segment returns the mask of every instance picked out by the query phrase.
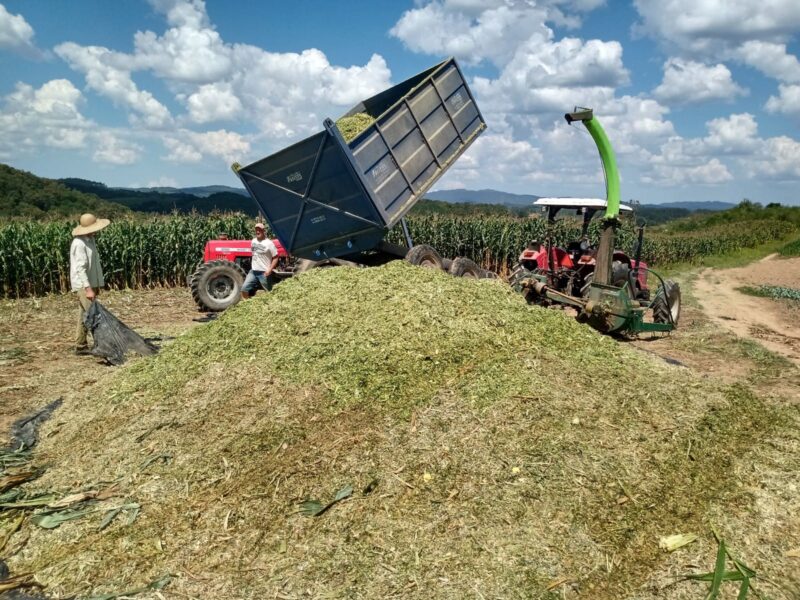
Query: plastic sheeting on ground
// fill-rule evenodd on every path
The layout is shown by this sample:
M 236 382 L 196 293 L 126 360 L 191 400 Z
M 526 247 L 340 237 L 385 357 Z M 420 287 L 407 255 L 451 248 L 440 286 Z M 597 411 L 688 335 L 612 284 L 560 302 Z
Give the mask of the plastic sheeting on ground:
M 96 299 L 84 316 L 84 324 L 92 335 L 93 341 L 92 354 L 105 358 L 112 364 L 117 365 L 124 363 L 126 354 L 131 350 L 141 355 L 150 355 L 157 352 L 157 348 L 148 342 L 118 319 L 100 303 Z

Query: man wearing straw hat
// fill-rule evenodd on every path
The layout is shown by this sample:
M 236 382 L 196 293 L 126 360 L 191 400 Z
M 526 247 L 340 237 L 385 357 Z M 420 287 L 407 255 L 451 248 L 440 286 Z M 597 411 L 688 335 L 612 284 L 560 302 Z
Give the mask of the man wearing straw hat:
M 99 256 L 95 243 L 95 234 L 110 224 L 109 219 L 99 219 L 92 214 L 81 214 L 79 226 L 72 230 L 73 238 L 70 250 L 70 279 L 72 291 L 77 293 L 79 305 L 75 355 L 89 355 L 90 351 L 87 344 L 87 332 L 84 322 L 84 315 L 104 284 L 104 278 Z

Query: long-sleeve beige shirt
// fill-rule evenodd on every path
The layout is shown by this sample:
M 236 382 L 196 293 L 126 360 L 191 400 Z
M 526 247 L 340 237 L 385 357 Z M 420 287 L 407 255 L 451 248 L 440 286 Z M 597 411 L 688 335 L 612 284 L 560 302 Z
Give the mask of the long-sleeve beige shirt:
M 104 278 L 99 256 L 96 247 L 94 238 L 90 236 L 76 236 L 73 240 L 70 250 L 70 279 L 72 291 L 76 291 L 89 287 L 98 288 L 104 286 Z

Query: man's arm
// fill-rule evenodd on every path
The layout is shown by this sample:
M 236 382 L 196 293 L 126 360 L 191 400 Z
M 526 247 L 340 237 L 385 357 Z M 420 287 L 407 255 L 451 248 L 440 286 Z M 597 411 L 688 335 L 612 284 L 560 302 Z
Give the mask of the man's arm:
M 277 265 L 279 258 L 276 254 L 272 259 L 269 270 L 266 273 L 266 275 L 270 275 Z

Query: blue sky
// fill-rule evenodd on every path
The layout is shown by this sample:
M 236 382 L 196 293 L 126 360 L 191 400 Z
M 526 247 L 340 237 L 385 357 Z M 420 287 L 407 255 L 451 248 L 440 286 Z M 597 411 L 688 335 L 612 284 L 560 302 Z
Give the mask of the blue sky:
M 542 195 L 603 195 L 602 174 L 593 144 L 580 127 L 566 125 L 561 116 L 575 105 L 593 107 L 613 142 L 621 171 L 623 196 L 647 203 L 683 200 L 713 200 L 800 203 L 800 4 L 795 0 L 689 0 L 615 2 L 599 0 L 446 0 L 329 2 L 317 1 L 274 2 L 201 0 L 51 1 L 0 0 L 0 161 L 45 177 L 83 177 L 116 186 L 239 184 L 228 166 L 235 161 L 246 164 L 318 131 L 325 116 L 336 118 L 357 102 L 452 55 L 459 60 L 489 128 L 437 184 L 437 188 L 490 188 Z

